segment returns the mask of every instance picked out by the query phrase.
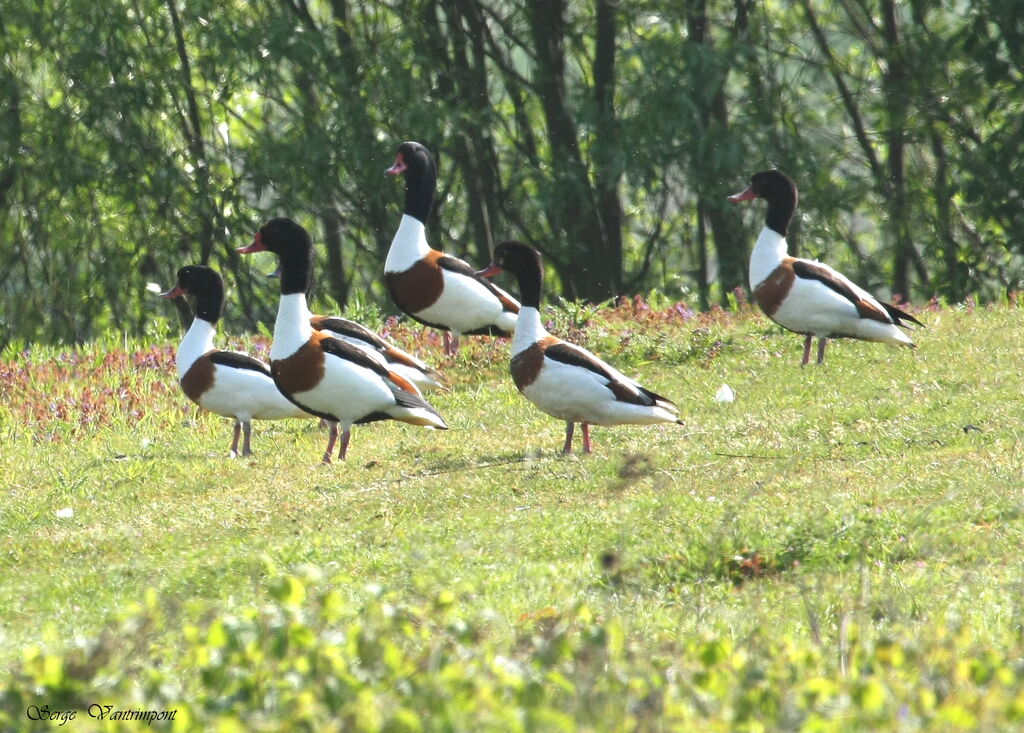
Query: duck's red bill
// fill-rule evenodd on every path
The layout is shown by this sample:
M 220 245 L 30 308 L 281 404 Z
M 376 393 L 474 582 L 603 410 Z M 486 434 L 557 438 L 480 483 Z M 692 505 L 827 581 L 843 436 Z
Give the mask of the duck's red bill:
M 405 171 L 408 167 L 404 160 L 402 153 L 398 153 L 395 162 L 390 168 L 385 171 L 385 175 L 399 175 Z
M 246 254 L 267 250 L 266 246 L 262 242 L 262 237 L 260 232 L 257 232 L 251 244 L 237 249 L 237 253 Z
M 475 274 L 482 277 L 490 278 L 502 272 L 502 268 L 494 264 L 492 264 L 487 267 L 483 269 L 476 272 Z
M 727 199 L 732 202 L 738 202 L 751 200 L 757 197 L 750 186 L 741 192 L 730 196 Z
M 163 298 L 172 298 L 186 295 L 186 293 L 178 284 L 173 287 L 168 291 L 158 294 Z

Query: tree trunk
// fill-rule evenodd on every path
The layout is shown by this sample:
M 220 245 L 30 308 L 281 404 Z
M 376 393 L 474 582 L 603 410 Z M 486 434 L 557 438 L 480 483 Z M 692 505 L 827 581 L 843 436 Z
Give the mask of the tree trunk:
M 450 102 L 451 108 L 466 110 L 453 143 L 452 158 L 465 183 L 464 189 L 468 214 L 469 236 L 474 250 L 471 256 L 484 264 L 489 261 L 495 244 L 495 232 L 500 220 L 501 190 L 494 140 L 490 130 L 492 107 L 489 93 L 484 45 L 485 29 L 482 11 L 476 0 L 459 0 L 446 6 L 447 20 L 452 29 L 444 33 L 438 19 L 438 3 L 431 3 L 423 13 L 427 48 L 435 61 L 436 85 L 442 97 Z
M 186 116 L 182 121 L 183 132 L 187 141 L 194 170 L 197 189 L 197 212 L 199 219 L 199 232 L 200 260 L 201 264 L 208 264 L 213 251 L 215 232 L 214 213 L 215 209 L 210 182 L 209 168 L 203 135 L 203 131 L 197 96 L 192 76 L 191 64 L 188 54 L 181 22 L 176 5 L 176 0 L 166 0 L 175 37 L 176 48 L 181 68 L 182 82 L 187 104 Z
M 910 269 L 914 247 L 909 228 L 910 207 L 908 203 L 905 176 L 905 133 L 908 111 L 908 70 L 899 48 L 900 37 L 894 0 L 882 0 L 883 31 L 886 43 L 886 69 L 883 75 L 883 85 L 887 122 L 885 136 L 887 151 L 886 169 L 888 194 L 886 198 L 889 217 L 889 224 L 894 238 L 892 287 L 895 294 L 905 298 L 910 293 Z
M 722 172 L 702 158 L 703 154 L 699 152 L 692 169 L 698 184 L 698 212 L 703 212 L 712 234 L 719 266 L 720 303 L 727 306 L 731 292 L 746 285 L 747 246 L 741 221 L 732 207 L 720 193 L 725 182 L 720 179 Z M 695 89 L 713 83 L 715 94 L 696 98 L 695 103 L 704 105 L 698 111 L 700 126 L 708 139 L 726 139 L 729 131 L 729 116 L 724 89 L 727 74 L 723 73 L 719 78 L 693 79 Z M 689 42 L 705 46 L 709 55 L 712 44 L 705 0 L 692 0 L 687 15 Z
M 21 97 L 17 78 L 4 64 L 0 64 L 0 90 L 3 94 L 6 102 L 0 115 L 0 209 L 6 209 L 8 205 L 8 198 L 17 178 L 19 153 L 22 141 Z M 0 39 L 4 36 L 4 28 L 0 17 Z M 4 44 L 8 41 L 4 37 Z
M 619 190 L 623 167 L 619 128 L 615 113 L 614 98 L 616 83 L 616 60 L 618 25 L 618 0 L 596 0 L 596 24 L 595 55 L 593 67 L 595 105 L 597 112 L 594 140 L 594 183 L 597 199 L 597 215 L 604 244 L 608 279 L 614 288 L 613 296 L 621 294 L 623 266 L 623 244 L 622 240 L 623 214 Z
M 565 0 L 538 0 L 530 5 L 529 17 L 537 64 L 535 80 L 545 120 L 555 187 L 546 201 L 558 230 L 566 236 L 569 265 L 562 285 L 566 296 L 599 301 L 618 295 L 621 288 L 621 230 L 615 238 L 609 236 L 608 222 L 589 181 L 589 175 L 579 147 L 575 122 L 570 114 L 565 89 Z M 610 192 L 606 192 L 605 201 L 610 200 Z M 615 219 L 614 208 L 609 214 Z
M 933 156 L 935 160 L 935 170 L 933 188 L 936 216 L 935 228 L 940 243 L 941 255 L 944 271 L 942 279 L 942 293 L 949 303 L 961 302 L 966 296 L 969 288 L 970 270 L 966 263 L 961 260 L 959 244 L 953 234 L 952 197 L 952 187 L 949 180 L 949 162 L 941 134 L 933 126 L 929 131 Z
M 710 296 L 707 245 L 707 229 L 704 209 L 699 199 L 696 208 L 697 225 L 696 238 L 698 267 L 697 271 L 699 308 L 703 311 L 707 311 L 710 306 Z
M 346 132 L 349 136 L 347 150 L 350 157 L 346 170 L 353 179 L 351 190 L 356 192 L 351 206 L 365 223 L 373 238 L 375 250 L 382 263 L 385 258 L 398 221 L 398 216 L 388 216 L 388 202 L 394 198 L 394 187 L 381 184 L 382 172 L 379 165 L 381 145 L 374 134 L 378 128 L 367 108 L 367 103 L 357 92 L 364 84 L 363 64 L 367 63 L 348 30 L 352 25 L 348 0 L 330 0 L 333 18 L 331 23 L 338 51 L 332 60 L 339 78 L 338 89 L 350 97 L 350 102 L 343 107 L 348 118 L 344 120 Z M 393 141 L 391 153 L 400 141 Z
M 324 238 L 328 259 L 327 275 L 331 295 L 337 303 L 340 309 L 344 310 L 347 303 L 349 287 L 344 261 L 342 242 L 342 230 L 343 220 L 336 208 L 325 206 L 321 212 L 320 217 L 324 232 Z

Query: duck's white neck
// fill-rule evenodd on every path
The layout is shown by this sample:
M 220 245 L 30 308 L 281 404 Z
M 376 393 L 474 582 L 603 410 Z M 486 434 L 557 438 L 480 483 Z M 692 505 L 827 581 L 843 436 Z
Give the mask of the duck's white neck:
M 295 353 L 301 346 L 307 342 L 312 334 L 312 328 L 309 321 L 311 314 L 307 306 L 305 294 L 301 293 L 294 293 L 280 296 L 279 308 L 275 324 L 273 341 L 270 354 L 271 360 L 283 359 Z
M 786 238 L 766 225 L 762 230 L 756 242 L 751 256 L 749 268 L 749 277 L 750 287 L 754 288 L 764 280 L 781 262 L 788 254 Z
M 429 253 L 431 249 L 426 240 L 424 223 L 407 214 L 403 214 L 399 227 L 392 241 L 385 263 L 385 272 L 403 272 Z
M 214 349 L 214 336 L 216 328 L 214 324 L 201 318 L 196 317 L 177 349 L 176 360 L 177 371 L 179 380 L 185 375 L 197 359 L 204 354 Z
M 518 315 L 511 345 L 511 354 L 514 355 L 530 347 L 533 343 L 549 334 L 542 324 L 539 310 L 529 306 L 522 306 Z

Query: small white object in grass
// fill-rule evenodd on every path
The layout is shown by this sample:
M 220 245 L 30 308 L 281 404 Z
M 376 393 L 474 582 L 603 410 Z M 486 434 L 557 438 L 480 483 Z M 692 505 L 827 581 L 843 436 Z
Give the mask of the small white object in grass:
M 55 515 L 59 518 L 70 518 L 74 516 L 74 512 L 72 508 L 67 507 L 56 510 Z
M 162 288 L 158 284 L 154 282 L 148 282 L 146 285 L 146 291 L 153 293 L 158 294 L 162 292 Z
M 726 384 L 722 384 L 717 391 L 714 397 L 714 401 L 722 403 L 730 403 L 735 401 L 735 393 L 733 389 Z

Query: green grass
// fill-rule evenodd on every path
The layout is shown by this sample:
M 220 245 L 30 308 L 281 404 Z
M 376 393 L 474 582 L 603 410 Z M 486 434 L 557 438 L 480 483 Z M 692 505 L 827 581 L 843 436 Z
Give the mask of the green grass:
M 28 721 L 28 706 L 78 711 L 73 730 L 959 730 L 1007 730 L 1024 725 L 1024 574 L 1019 550 L 1024 536 L 1024 455 L 1019 404 L 1024 345 L 1016 306 L 925 311 L 916 351 L 852 342 L 833 343 L 824 368 L 799 368 L 801 337 L 783 333 L 749 310 L 692 317 L 639 305 L 573 315 L 552 312 L 555 327 L 680 404 L 686 426 L 594 428 L 595 456 L 560 456 L 564 426 L 522 400 L 506 374 L 507 345 L 473 338 L 455 360 L 442 362 L 435 337 L 396 326 L 393 336 L 441 365 L 453 387 L 430 398 L 453 428 L 440 433 L 391 423 L 356 428 L 347 465 L 319 466 L 325 436 L 311 423 L 257 423 L 252 460 L 227 459 L 231 422 L 195 411 L 178 391 L 167 346 L 105 344 L 53 361 L 59 352 L 44 348 L 0 362 L 0 610 L 0 729 L 53 729 L 58 723 Z M 173 723 L 98 721 L 86 713 L 92 702 L 143 710 L 179 710 Z M 737 392 L 733 404 L 711 399 L 723 382 Z

